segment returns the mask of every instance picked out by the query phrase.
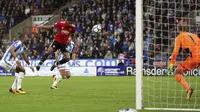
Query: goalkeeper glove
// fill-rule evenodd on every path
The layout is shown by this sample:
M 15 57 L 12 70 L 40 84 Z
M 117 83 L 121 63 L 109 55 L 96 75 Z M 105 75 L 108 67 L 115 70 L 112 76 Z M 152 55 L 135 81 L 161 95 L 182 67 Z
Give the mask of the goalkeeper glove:
M 169 75 L 174 72 L 174 66 L 175 65 L 171 64 L 168 66 L 168 70 L 167 74 Z

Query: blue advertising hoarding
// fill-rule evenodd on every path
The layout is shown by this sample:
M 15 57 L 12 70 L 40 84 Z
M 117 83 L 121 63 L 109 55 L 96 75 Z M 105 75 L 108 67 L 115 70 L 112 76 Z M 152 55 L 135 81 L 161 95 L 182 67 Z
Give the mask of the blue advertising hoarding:
M 75 61 L 75 66 L 80 67 L 89 67 L 104 66 L 117 66 L 118 64 L 118 59 L 78 59 Z M 46 60 L 42 66 L 45 67 L 51 67 L 53 64 L 55 60 L 51 59 L 47 59 L 49 60 Z M 28 60 L 30 61 L 30 65 L 34 67 L 36 67 L 36 65 L 41 61 L 39 60 Z M 71 67 L 74 66 L 73 64 L 73 60 L 71 60 L 65 64 L 67 64 L 67 65 Z M 26 65 L 25 61 L 22 60 L 22 66 L 27 66 L 27 63 Z
M 125 74 L 125 67 L 123 66 L 97 66 L 97 76 L 124 76 Z
M 8 72 L 7 70 L 0 66 L 0 76 L 14 76 L 16 74 L 13 72 Z

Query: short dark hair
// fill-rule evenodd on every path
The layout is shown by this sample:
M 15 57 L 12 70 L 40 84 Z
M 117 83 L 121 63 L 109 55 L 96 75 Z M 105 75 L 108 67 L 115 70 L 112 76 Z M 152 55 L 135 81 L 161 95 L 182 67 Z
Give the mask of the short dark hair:
M 25 36 L 25 34 L 24 33 L 20 33 L 19 38 L 20 39 L 24 38 Z

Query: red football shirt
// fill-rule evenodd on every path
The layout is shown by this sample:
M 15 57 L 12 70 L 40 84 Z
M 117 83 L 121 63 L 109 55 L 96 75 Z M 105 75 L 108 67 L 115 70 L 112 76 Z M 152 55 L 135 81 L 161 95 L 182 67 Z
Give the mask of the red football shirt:
M 54 40 L 63 44 L 67 44 L 68 40 L 70 36 L 70 33 L 72 33 L 76 31 L 76 29 L 74 25 L 67 26 L 66 23 L 67 25 L 67 21 L 61 20 L 54 24 L 54 27 L 57 28 L 58 32 L 55 36 L 54 39 Z

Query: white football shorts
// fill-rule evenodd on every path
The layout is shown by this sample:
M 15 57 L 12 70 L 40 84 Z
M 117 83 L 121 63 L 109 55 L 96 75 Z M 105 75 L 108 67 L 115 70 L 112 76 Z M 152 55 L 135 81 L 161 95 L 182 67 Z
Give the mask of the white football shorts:
M 16 61 L 9 61 L 1 60 L 0 62 L 0 66 L 1 66 L 7 70 L 9 72 L 15 70 L 17 66 Z
M 66 64 L 58 65 L 57 69 L 60 70 L 70 71 L 69 65 L 65 63 Z

